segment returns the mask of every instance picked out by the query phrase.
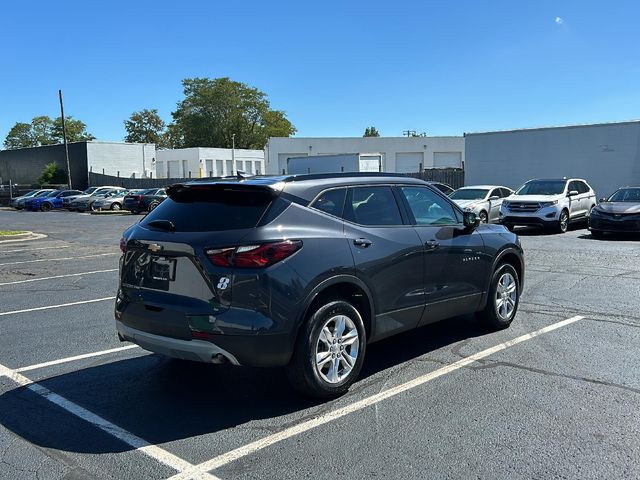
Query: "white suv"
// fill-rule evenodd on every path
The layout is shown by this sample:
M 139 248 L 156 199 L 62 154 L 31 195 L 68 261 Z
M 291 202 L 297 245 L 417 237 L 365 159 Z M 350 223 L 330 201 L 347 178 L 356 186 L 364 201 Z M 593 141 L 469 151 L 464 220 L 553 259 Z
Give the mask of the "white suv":
M 500 210 L 500 222 L 511 230 L 517 225 L 536 226 L 554 229 L 561 233 L 565 233 L 570 222 L 587 220 L 592 209 L 596 204 L 596 195 L 586 181 L 581 179 L 550 179 L 530 180 L 517 189 L 515 193 L 504 200 Z

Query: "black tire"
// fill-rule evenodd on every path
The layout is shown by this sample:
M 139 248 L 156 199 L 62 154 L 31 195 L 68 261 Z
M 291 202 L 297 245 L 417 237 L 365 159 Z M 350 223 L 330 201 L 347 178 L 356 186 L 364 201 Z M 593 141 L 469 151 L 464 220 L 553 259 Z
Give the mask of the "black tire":
M 604 236 L 604 232 L 591 230 L 590 232 L 592 237 L 596 238 L 597 239 L 602 239 Z
M 110 210 L 115 211 L 121 210 L 121 205 L 117 202 L 113 202 L 110 207 Z
M 131 210 L 131 213 L 135 215 L 139 214 L 139 211 L 135 210 Z
M 43 202 L 40 207 L 40 209 L 42 212 L 46 212 L 50 211 L 52 207 L 50 203 L 46 202 Z
M 155 202 L 155 201 L 151 203 L 148 208 L 148 212 L 150 212 L 154 210 L 159 204 L 159 202 Z
M 482 210 L 479 214 L 480 222 L 483 223 L 488 223 L 488 215 L 486 211 Z
M 361 315 L 355 307 L 346 301 L 341 300 L 330 301 L 311 312 L 307 321 L 301 328 L 292 358 L 286 370 L 287 376 L 292 387 L 304 395 L 321 398 L 330 398 L 339 396 L 347 392 L 349 388 L 359 375 L 364 359 L 366 344 L 366 333 Z M 322 367 L 318 367 L 316 363 L 317 350 L 321 347 L 321 334 L 326 323 L 331 321 L 338 316 L 345 316 L 351 321 L 358 335 L 357 340 L 349 348 L 357 347 L 355 362 L 346 377 L 331 383 L 323 378 Z M 327 355 L 332 355 L 337 360 L 330 360 L 326 363 L 337 362 L 336 373 L 342 367 L 341 352 L 333 354 L 326 350 Z M 333 348 L 345 349 L 343 345 L 336 345 L 334 341 Z M 331 365 L 327 365 L 330 370 Z
M 485 308 L 477 314 L 478 319 L 486 326 L 494 330 L 498 330 L 508 328 L 512 322 L 517 312 L 520 298 L 520 280 L 514 267 L 506 262 L 498 265 L 492 276 L 489 288 L 487 302 Z M 513 309 L 508 315 L 504 315 L 499 311 L 498 300 L 498 288 L 505 275 L 510 275 L 515 282 L 515 299 Z M 503 302 L 505 301 L 503 296 Z
M 568 211 L 565 209 L 561 211 L 559 219 L 557 223 L 556 228 L 557 233 L 564 233 L 568 230 L 569 220 L 569 215 Z
M 94 211 L 98 211 L 97 207 L 94 206 L 95 202 L 93 203 L 91 203 L 90 208 L 90 210 L 96 212 Z

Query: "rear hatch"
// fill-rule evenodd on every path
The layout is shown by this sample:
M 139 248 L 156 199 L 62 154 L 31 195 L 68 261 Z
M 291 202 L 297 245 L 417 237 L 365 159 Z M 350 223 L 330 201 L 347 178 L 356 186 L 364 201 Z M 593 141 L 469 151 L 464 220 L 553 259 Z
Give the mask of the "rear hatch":
M 227 266 L 216 266 L 206 252 L 236 248 L 248 234 L 259 224 L 280 192 L 268 186 L 244 185 L 237 183 L 222 183 L 199 185 L 177 185 L 170 188 L 168 198 L 125 234 L 121 270 L 121 294 L 116 309 L 122 311 L 121 320 L 133 327 L 152 333 L 179 338 L 190 338 L 193 330 L 207 330 L 206 325 L 214 322 L 215 318 L 228 310 L 232 302 L 234 269 Z

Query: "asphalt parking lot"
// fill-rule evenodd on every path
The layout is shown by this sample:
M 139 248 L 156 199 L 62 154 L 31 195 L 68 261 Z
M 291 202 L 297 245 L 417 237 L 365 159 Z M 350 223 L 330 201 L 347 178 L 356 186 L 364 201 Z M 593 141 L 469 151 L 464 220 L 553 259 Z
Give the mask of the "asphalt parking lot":
M 526 230 L 521 233 L 527 263 L 526 284 L 517 318 L 507 331 L 487 333 L 470 317 L 456 318 L 374 344 L 368 349 L 362 377 L 345 397 L 330 402 L 311 401 L 292 392 L 281 370 L 259 370 L 177 362 L 119 342 L 114 329 L 113 304 L 117 280 L 120 234 L 137 217 L 113 215 L 97 216 L 64 212 L 32 213 L 0 209 L 0 227 L 44 232 L 48 237 L 37 241 L 0 243 L 0 478 L 108 479 L 217 478 L 221 479 L 308 478 L 640 478 L 640 346 L 640 238 L 619 237 L 596 240 L 581 226 L 563 235 L 546 235 Z

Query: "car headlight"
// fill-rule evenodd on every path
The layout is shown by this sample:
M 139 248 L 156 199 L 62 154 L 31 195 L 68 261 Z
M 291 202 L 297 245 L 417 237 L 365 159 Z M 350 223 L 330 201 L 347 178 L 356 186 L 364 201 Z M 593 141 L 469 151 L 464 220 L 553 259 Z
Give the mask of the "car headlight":
M 556 205 L 558 204 L 558 200 L 553 200 L 555 201 L 541 202 L 541 207 L 547 207 L 551 206 Z
M 592 208 L 590 212 L 590 216 L 599 215 L 602 213 L 599 209 L 595 208 Z

